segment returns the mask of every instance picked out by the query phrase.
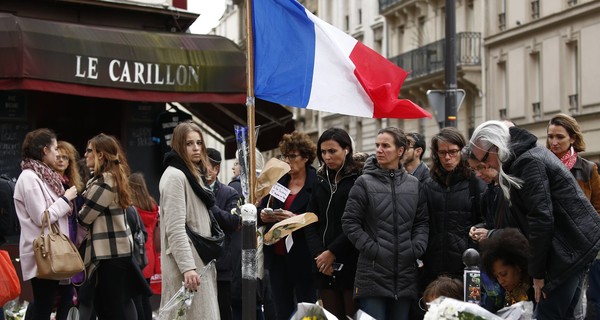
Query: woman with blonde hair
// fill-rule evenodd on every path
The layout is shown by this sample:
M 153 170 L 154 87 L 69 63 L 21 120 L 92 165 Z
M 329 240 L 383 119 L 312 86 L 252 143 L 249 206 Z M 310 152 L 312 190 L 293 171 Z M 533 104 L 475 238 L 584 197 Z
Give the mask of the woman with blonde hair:
M 130 229 L 125 217 L 126 209 L 132 202 L 132 194 L 128 179 L 130 171 L 124 152 L 119 142 L 114 137 L 101 133 L 89 140 L 85 151 L 86 166 L 93 170 L 93 175 L 87 184 L 87 188 L 84 194 L 85 202 L 79 213 L 80 222 L 89 227 L 89 231 L 86 237 L 86 245 L 84 259 L 89 279 L 93 279 L 96 283 L 93 287 L 94 304 L 98 319 L 137 319 L 137 314 L 132 298 L 146 284 L 135 268 L 132 258 L 132 245 L 133 241 Z
M 216 270 L 214 264 L 206 269 L 201 282 L 201 271 L 205 265 L 186 233 L 186 226 L 193 231 L 204 237 L 211 237 L 211 222 L 209 208 L 213 206 L 215 202 L 213 194 L 207 187 L 203 177 L 208 165 L 207 153 L 201 129 L 194 122 L 182 122 L 174 129 L 171 144 L 172 150 L 165 154 L 164 162 L 165 170 L 160 180 L 159 186 L 161 209 L 161 222 L 160 226 L 161 242 L 162 285 L 161 308 L 177 293 L 183 283 L 186 288 L 197 293 L 186 313 L 188 319 L 220 319 L 217 297 Z M 166 310 L 160 314 L 160 319 L 175 319 L 177 315 L 177 310 Z

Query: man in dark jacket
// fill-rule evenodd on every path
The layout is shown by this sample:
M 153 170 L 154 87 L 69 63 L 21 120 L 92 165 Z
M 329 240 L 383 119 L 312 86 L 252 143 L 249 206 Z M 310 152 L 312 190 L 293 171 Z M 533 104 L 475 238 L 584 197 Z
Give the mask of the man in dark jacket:
M 215 205 L 210 210 L 225 233 L 225 241 L 222 253 L 216 263 L 217 273 L 217 279 L 218 299 L 221 319 L 232 319 L 231 300 L 231 291 L 232 269 L 231 252 L 230 248 L 232 233 L 238 230 L 241 223 L 240 216 L 232 214 L 231 210 L 237 206 L 239 195 L 235 189 L 221 183 L 217 177 L 220 170 L 221 154 L 216 150 L 212 148 L 207 148 L 207 153 L 210 164 L 206 177 L 207 183 L 212 190 L 215 196 Z
M 548 149 L 536 145 L 537 137 L 523 129 L 515 127 L 508 128 L 505 123 L 497 121 L 489 121 L 480 125 L 474 132 L 470 142 L 474 156 L 482 163 L 489 165 L 499 171 L 499 179 L 505 196 L 510 202 L 513 215 L 525 217 L 517 227 L 528 237 L 530 248 L 528 268 L 529 274 L 533 279 L 538 319 L 568 319 L 573 317 L 574 308 L 579 301 L 585 272 L 600 248 L 600 219 L 595 210 L 583 193 L 567 167 Z
M 416 177 L 422 184 L 429 176 L 429 169 L 427 165 L 422 161 L 422 159 L 426 150 L 426 143 L 425 138 L 422 134 L 414 132 L 415 133 L 408 133 L 406 136 L 408 141 L 408 145 L 402 160 L 401 160 L 407 172 L 412 175 Z

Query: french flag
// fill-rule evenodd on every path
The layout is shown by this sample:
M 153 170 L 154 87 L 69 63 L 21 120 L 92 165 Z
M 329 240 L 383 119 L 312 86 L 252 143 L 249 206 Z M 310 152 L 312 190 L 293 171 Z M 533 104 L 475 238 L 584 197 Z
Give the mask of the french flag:
M 377 118 L 400 118 L 409 119 L 429 117 L 432 115 L 408 99 L 398 99 L 401 86 L 408 73 L 352 37 L 315 16 L 295 0 L 254 0 L 253 5 L 254 63 L 254 76 L 255 96 L 264 100 L 290 106 L 355 116 Z

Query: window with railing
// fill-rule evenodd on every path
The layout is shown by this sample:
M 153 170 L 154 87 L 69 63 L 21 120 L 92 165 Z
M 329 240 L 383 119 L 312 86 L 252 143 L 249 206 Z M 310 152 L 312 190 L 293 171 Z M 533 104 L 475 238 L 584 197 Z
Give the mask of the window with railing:
M 405 70 L 413 70 L 408 76 L 406 80 L 414 79 L 444 70 L 445 58 L 444 54 L 445 50 L 445 39 L 442 39 L 388 59 Z M 462 32 L 456 34 L 456 50 L 457 66 L 474 65 L 481 65 L 481 33 L 473 32 Z
M 531 15 L 532 19 L 537 19 L 539 18 L 540 10 L 540 5 L 539 0 L 532 0 L 530 4 L 531 4 Z
M 503 108 L 499 109 L 499 118 L 502 120 L 506 120 L 507 118 L 507 112 L 506 108 Z
M 498 15 L 498 26 L 501 31 L 505 30 L 506 26 L 506 13 L 503 12 Z
M 533 117 L 535 120 L 539 120 L 541 117 L 541 107 L 540 102 L 534 102 L 533 104 L 532 102 L 533 116 Z
M 577 94 L 573 94 L 568 96 L 569 104 L 569 112 L 572 114 L 577 114 L 579 111 L 578 95 Z

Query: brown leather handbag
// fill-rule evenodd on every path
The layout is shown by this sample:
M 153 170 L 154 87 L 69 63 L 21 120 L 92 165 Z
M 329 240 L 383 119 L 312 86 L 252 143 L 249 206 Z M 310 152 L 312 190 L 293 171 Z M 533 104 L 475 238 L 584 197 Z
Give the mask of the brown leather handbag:
M 37 267 L 37 273 L 36 277 L 41 279 L 60 280 L 69 278 L 85 269 L 82 259 L 77 249 L 68 236 L 62 233 L 57 222 L 50 225 L 49 212 L 45 209 L 42 221 L 41 235 L 33 241 L 35 259 Z M 47 227 L 50 233 L 46 234 L 44 232 Z

